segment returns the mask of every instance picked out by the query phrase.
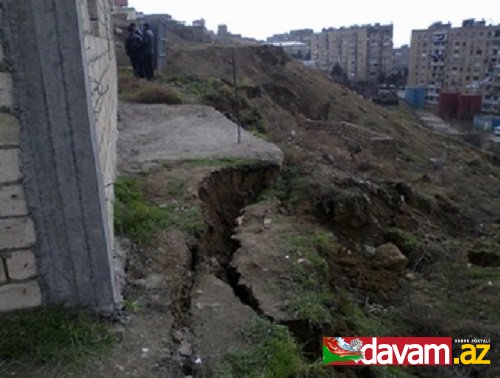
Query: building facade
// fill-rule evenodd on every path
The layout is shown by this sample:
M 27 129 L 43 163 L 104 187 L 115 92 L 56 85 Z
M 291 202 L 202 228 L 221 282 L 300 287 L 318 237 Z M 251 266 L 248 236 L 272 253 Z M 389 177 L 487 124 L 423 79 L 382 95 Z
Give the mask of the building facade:
M 399 48 L 393 49 L 392 69 L 391 72 L 394 75 L 398 75 L 406 77 L 408 74 L 410 54 L 410 45 L 404 45 Z
M 409 69 L 408 86 L 422 86 L 427 88 L 426 101 L 432 104 L 437 104 L 440 92 L 454 92 L 479 93 L 483 95 L 483 111 L 496 113 L 500 112 L 499 101 L 500 90 L 497 80 L 498 70 L 500 66 L 500 25 L 488 25 L 483 21 L 476 21 L 472 19 L 463 21 L 462 27 L 452 27 L 451 24 L 435 23 L 425 30 L 414 30 L 412 34 Z
M 392 65 L 393 43 L 393 26 L 376 24 L 336 29 L 334 28 L 324 29 L 321 33 L 313 34 L 311 42 L 311 57 L 316 63 L 316 67 L 323 70 L 330 71 L 338 64 L 349 80 L 358 81 L 377 81 L 384 75 L 390 74 Z

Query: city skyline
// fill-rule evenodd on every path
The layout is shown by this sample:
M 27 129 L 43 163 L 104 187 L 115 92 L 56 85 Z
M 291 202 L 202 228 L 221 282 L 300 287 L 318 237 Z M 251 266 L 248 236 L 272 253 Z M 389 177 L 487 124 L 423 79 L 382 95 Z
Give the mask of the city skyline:
M 334 4 L 316 0 L 307 1 L 307 6 L 297 3 L 289 3 L 285 6 L 267 1 L 240 2 L 225 0 L 214 0 L 206 3 L 194 0 L 174 0 L 167 2 L 163 0 L 129 0 L 129 5 L 144 13 L 166 13 L 180 21 L 185 21 L 189 24 L 194 20 L 202 18 L 206 20 L 207 29 L 216 30 L 219 24 L 226 24 L 231 32 L 262 40 L 274 34 L 284 33 L 296 29 L 310 28 L 319 33 L 324 28 L 380 23 L 380 24 L 394 24 L 394 47 L 410 43 L 411 31 L 417 29 L 425 29 L 435 21 L 451 22 L 454 27 L 461 26 L 462 20 L 470 18 L 483 19 L 489 24 L 500 24 L 500 6 L 489 0 L 479 0 L 458 5 L 456 1 L 446 0 L 438 2 L 427 0 L 401 5 L 400 1 L 391 0 L 367 1 L 355 1 L 343 3 L 341 7 L 335 8 Z

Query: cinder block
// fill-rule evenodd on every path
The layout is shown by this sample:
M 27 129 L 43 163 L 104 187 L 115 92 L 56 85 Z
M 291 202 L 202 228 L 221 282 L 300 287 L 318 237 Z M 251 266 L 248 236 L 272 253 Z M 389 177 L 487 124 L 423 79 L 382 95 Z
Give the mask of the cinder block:
M 0 183 L 10 182 L 14 182 L 20 180 L 22 176 L 20 169 L 19 149 L 14 148 L 12 149 L 0 150 Z
M 0 286 L 0 312 L 10 311 L 18 309 L 36 307 L 41 305 L 41 295 L 40 288 L 37 281 L 33 280 L 22 284 L 9 284 L 4 286 Z
M 4 219 L 0 219 L 0 250 L 28 248 L 34 244 L 36 239 L 35 234 L 34 225 L 30 218 L 24 217 L 25 218 Z
M 10 185 L 8 186 L 0 187 L 0 217 L 15 216 L 27 215 L 28 213 L 27 204 L 25 199 L 23 187 L 20 185 Z
M 13 102 L 13 91 L 12 78 L 10 74 L 6 72 L 0 72 L 0 107 L 12 108 Z
M 18 146 L 19 144 L 20 125 L 17 119 L 13 116 L 7 113 L 0 113 L 0 145 L 5 146 Z
M 13 280 L 21 280 L 35 277 L 37 273 L 36 268 L 36 263 L 34 254 L 31 250 L 22 251 L 14 252 L 8 257 L 6 259 L 7 270 L 9 278 Z
M 4 259 L 0 258 L 0 284 L 6 283 L 7 279 L 6 273 L 4 267 L 3 260 Z

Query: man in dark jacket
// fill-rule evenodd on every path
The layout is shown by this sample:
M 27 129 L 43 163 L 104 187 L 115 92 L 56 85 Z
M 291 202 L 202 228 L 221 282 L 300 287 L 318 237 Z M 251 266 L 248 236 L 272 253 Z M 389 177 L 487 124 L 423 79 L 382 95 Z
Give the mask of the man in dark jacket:
M 125 46 L 126 52 L 129 57 L 135 76 L 143 78 L 144 77 L 143 58 L 142 54 L 143 50 L 143 39 L 141 34 L 134 23 L 132 23 L 127 27 L 128 35 L 125 42 Z
M 144 70 L 145 78 L 149 80 L 153 78 L 154 74 L 154 35 L 148 23 L 145 23 L 143 27 L 143 58 Z

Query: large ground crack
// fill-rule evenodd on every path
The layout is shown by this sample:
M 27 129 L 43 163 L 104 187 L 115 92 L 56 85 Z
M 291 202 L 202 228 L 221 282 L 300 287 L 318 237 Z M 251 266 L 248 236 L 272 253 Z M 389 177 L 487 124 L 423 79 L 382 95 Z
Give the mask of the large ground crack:
M 178 304 L 182 310 L 176 312 L 176 321 L 172 331 L 172 339 L 176 351 L 173 357 L 179 362 L 185 375 L 193 375 L 196 371 L 196 357 L 192 353 L 195 342 L 194 337 L 194 322 L 193 313 L 200 310 L 193 306 L 203 306 L 206 301 L 202 303 L 195 303 L 194 299 L 197 281 L 206 277 L 207 272 L 215 278 L 224 282 L 229 286 L 239 302 L 248 307 L 259 316 L 265 316 L 251 288 L 241 283 L 241 276 L 237 269 L 231 264 L 234 253 L 239 249 L 240 245 L 238 241 L 232 238 L 236 224 L 236 220 L 243 208 L 255 202 L 262 191 L 274 183 L 279 173 L 279 166 L 272 164 L 265 164 L 261 164 L 222 168 L 213 172 L 201 182 L 198 192 L 198 196 L 200 200 L 205 224 L 205 231 L 200 235 L 196 244 L 190 247 L 191 255 L 190 271 L 185 274 L 189 275 L 183 283 L 182 294 Z
M 259 304 L 250 287 L 240 283 L 241 274 L 231 264 L 233 255 L 240 246 L 239 242 L 232 238 L 236 224 L 236 220 L 243 208 L 256 201 L 260 193 L 276 181 L 279 171 L 279 166 L 272 164 L 260 164 L 258 165 L 224 169 L 215 172 L 202 182 L 199 191 L 199 197 L 202 202 L 205 220 L 208 226 L 207 230 L 200 243 L 200 261 L 209 258 L 215 258 L 221 269 L 216 273 L 217 277 L 230 285 L 234 293 L 242 303 L 252 308 L 257 314 L 262 315 Z

